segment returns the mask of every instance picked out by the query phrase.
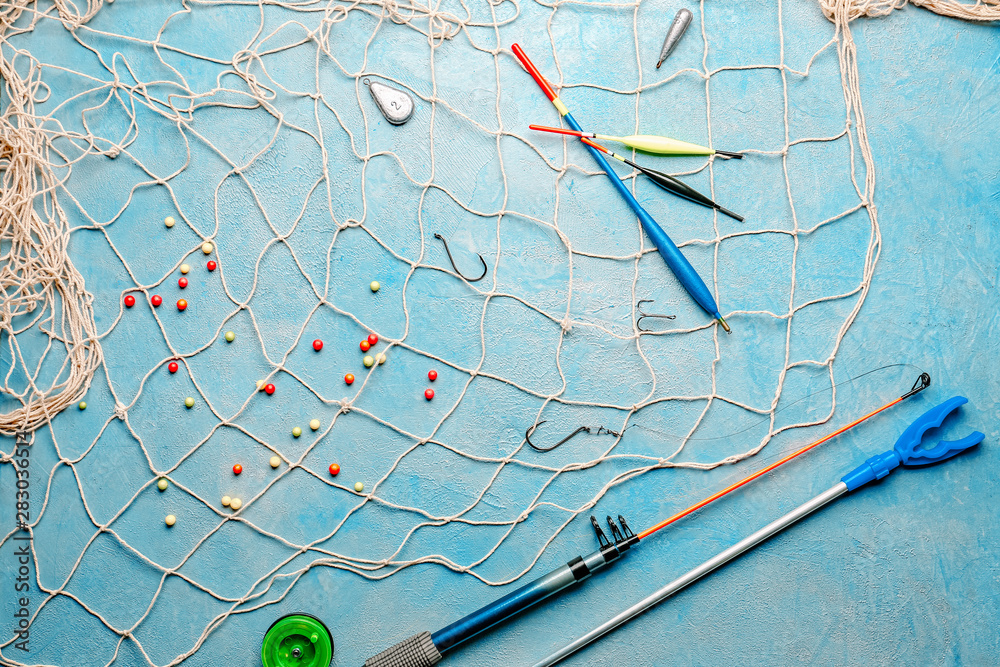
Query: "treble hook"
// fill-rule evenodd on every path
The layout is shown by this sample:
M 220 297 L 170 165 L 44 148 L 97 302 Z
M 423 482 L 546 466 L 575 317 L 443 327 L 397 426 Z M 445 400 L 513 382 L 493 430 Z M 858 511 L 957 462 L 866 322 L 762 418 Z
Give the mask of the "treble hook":
M 468 282 L 472 283 L 483 279 L 486 275 L 488 271 L 488 267 L 482 255 L 478 255 L 483 265 L 484 269 L 482 275 L 476 278 L 470 278 L 464 275 L 457 267 L 454 260 L 447 243 L 443 236 L 436 232 L 433 236 L 443 242 L 448 257 L 456 274 Z
M 654 314 L 645 313 L 642 309 L 642 303 L 653 303 L 656 301 L 649 299 L 643 299 L 638 302 L 636 308 L 639 314 L 640 315 L 636 321 L 636 327 L 641 332 L 652 332 L 652 329 L 643 329 L 640 324 L 643 318 L 658 318 L 674 320 L 676 315 Z
M 530 441 L 530 437 L 539 425 L 546 423 L 547 419 L 534 424 L 526 430 L 525 439 L 528 445 L 537 451 L 541 452 L 545 452 L 553 450 L 582 432 L 598 434 L 606 433 L 620 438 L 621 433 L 613 431 L 602 426 L 597 427 L 596 431 L 590 427 L 586 426 L 581 426 L 560 441 L 549 447 L 539 447 Z

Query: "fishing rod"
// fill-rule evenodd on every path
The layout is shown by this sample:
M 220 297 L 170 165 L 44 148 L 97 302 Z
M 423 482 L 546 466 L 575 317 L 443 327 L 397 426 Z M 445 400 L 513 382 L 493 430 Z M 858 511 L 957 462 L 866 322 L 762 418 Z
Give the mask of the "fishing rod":
M 621 137 L 567 129 L 536 125 L 529 125 L 529 129 L 572 136 L 618 142 L 634 149 L 649 153 L 665 155 L 718 155 L 726 158 L 737 159 L 742 159 L 743 153 L 715 150 L 707 147 L 666 137 L 653 135 L 632 135 Z
M 549 667 L 642 613 L 706 575 L 831 502 L 873 481 L 884 478 L 900 465 L 911 466 L 924 466 L 946 460 L 980 443 L 985 437 L 982 432 L 976 431 L 958 441 L 943 441 L 933 448 L 925 449 L 919 445 L 927 430 L 940 426 L 946 417 L 968 401 L 965 397 L 956 396 L 926 412 L 908 427 L 890 450 L 870 458 L 860 466 L 843 477 L 837 484 L 713 557 L 581 637 L 537 663 L 533 667 Z
M 740 222 L 744 221 L 743 217 L 719 205 L 709 198 L 683 182 L 664 172 L 641 166 L 630 160 L 596 143 L 585 137 L 579 137 L 582 142 L 634 168 L 644 174 L 658 186 L 671 193 L 700 205 L 714 209 Z
M 578 556 L 552 571 L 436 632 L 425 631 L 413 636 L 366 660 L 363 667 L 429 667 L 442 660 L 442 654 L 475 635 L 574 584 L 585 579 L 598 570 L 613 563 L 642 540 L 656 532 L 873 417 L 930 386 L 930 376 L 923 372 L 908 392 L 812 443 L 805 446 L 659 523 L 637 534 L 632 531 L 623 517 L 618 514 L 618 524 L 609 516 L 605 517 L 611 534 L 610 540 L 592 515 L 591 520 L 600 548 L 586 556 Z
M 600 151 L 588 146 L 588 150 L 620 195 L 633 211 L 665 262 L 681 284 L 690 295 L 727 333 L 731 333 L 731 329 L 720 313 L 714 297 L 688 260 L 659 225 L 635 198 L 633 194 L 616 175 Z M 576 131 L 582 132 L 582 128 L 573 117 L 569 110 L 518 44 L 513 44 L 511 49 L 524 68 L 535 81 L 568 125 Z

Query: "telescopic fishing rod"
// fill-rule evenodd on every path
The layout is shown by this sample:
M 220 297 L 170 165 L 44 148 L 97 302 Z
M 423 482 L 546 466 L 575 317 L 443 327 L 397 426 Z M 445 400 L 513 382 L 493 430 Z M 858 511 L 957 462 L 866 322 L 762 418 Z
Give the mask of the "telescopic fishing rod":
M 924 466 L 946 460 L 980 443 L 985 437 L 982 432 L 976 431 L 958 441 L 943 441 L 933 448 L 925 449 L 919 445 L 927 430 L 940 426 L 946 417 L 968 401 L 965 397 L 956 396 L 928 411 L 912 423 L 899 438 L 891 450 L 872 457 L 856 469 L 843 476 L 837 484 L 713 557 L 581 637 L 537 663 L 533 667 L 549 667 L 642 613 L 706 575 L 829 503 L 873 481 L 884 478 L 900 465 L 911 466 Z
M 591 520 L 600 548 L 586 556 L 577 556 L 558 568 L 436 632 L 425 631 L 413 636 L 366 660 L 363 667 L 429 667 L 440 661 L 444 653 L 477 634 L 570 586 L 587 578 L 596 571 L 611 564 L 647 537 L 673 523 L 856 426 L 925 389 L 930 385 L 930 375 L 922 373 L 910 391 L 818 440 L 798 449 L 735 483 L 638 534 L 633 533 L 624 518 L 619 514 L 617 525 L 610 515 L 606 519 L 611 535 L 610 540 L 592 515 Z

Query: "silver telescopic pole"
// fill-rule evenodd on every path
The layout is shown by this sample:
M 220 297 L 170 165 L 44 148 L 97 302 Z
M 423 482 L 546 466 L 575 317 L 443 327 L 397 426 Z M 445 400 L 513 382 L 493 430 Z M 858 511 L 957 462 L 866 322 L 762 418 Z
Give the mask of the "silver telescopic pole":
M 547 667 L 556 663 L 647 610 L 692 583 L 738 556 L 754 547 L 849 491 L 847 486 L 843 481 L 810 500 L 713 557 L 581 637 L 537 663 L 534 667 Z

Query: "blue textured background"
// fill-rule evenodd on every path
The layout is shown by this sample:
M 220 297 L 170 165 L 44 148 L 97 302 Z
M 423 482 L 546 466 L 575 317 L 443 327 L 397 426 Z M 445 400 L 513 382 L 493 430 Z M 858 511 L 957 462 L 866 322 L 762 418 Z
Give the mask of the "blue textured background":
M 876 161 L 883 246 L 872 289 L 833 366 L 838 382 L 881 365 L 910 362 L 933 375 L 932 389 L 808 457 L 670 529 L 594 580 L 449 654 L 446 665 L 528 665 L 830 484 L 868 454 L 888 448 L 910 419 L 957 392 L 972 402 L 949 427 L 988 433 L 980 449 L 934 469 L 902 473 L 842 500 L 569 660 L 567 664 L 996 664 L 1000 573 L 996 532 L 1000 206 L 1000 49 L 996 27 L 974 26 L 909 8 L 882 19 L 856 22 L 863 102 Z M 70 253 L 94 296 L 98 328 L 105 331 L 118 315 L 122 290 L 135 285 L 108 247 L 111 240 L 143 284 L 163 280 L 163 327 L 182 353 L 213 343 L 188 361 L 216 409 L 231 415 L 251 394 L 252 385 L 291 344 L 317 299 L 281 245 L 265 253 L 251 305 L 255 321 L 223 298 L 220 275 L 240 299 L 250 293 L 256 259 L 273 235 L 237 178 L 224 179 L 216 221 L 212 201 L 229 168 L 194 141 L 191 166 L 170 182 L 186 217 L 217 242 L 222 273 L 206 274 L 201 254 L 193 255 L 188 312 L 177 315 L 174 266 L 200 239 L 182 224 L 167 231 L 160 221 L 176 210 L 163 187 L 140 187 L 119 217 L 134 183 L 146 178 L 121 158 L 87 157 L 67 185 L 107 237 L 63 197 L 74 226 Z M 257 665 L 262 632 L 282 613 L 305 609 L 325 620 L 337 641 L 335 665 L 352 665 L 418 630 L 436 630 L 506 591 L 436 565 L 420 565 L 375 583 L 328 566 L 309 569 L 280 603 L 228 617 L 184 665 Z M 388 156 L 369 162 L 362 199 L 360 165 L 335 119 L 323 115 L 333 189 L 305 201 L 321 156 L 315 144 L 287 134 L 247 172 L 277 230 L 286 231 L 306 206 L 289 244 L 322 294 L 332 222 L 361 219 L 395 251 L 412 259 L 420 253 L 419 194 Z M 115 405 L 103 372 L 94 379 L 86 412 L 68 411 L 36 435 L 31 468 L 38 493 L 57 462 L 51 432 L 68 460 L 98 440 L 74 469 L 97 522 L 108 522 L 157 471 L 169 468 L 216 424 L 201 398 L 191 412 L 180 405 L 192 382 L 161 367 L 147 379 L 128 419 L 150 453 L 150 463 L 120 420 L 107 421 Z M 462 264 L 482 251 L 501 286 L 560 317 L 566 308 L 566 253 L 551 232 L 515 215 L 503 218 L 498 265 L 496 218 L 471 216 L 433 189 L 420 206 L 427 264 L 448 267 L 434 231 L 449 237 Z M 401 292 L 407 269 L 359 229 L 347 229 L 330 254 L 330 301 L 390 339 L 405 335 Z M 408 343 L 466 368 L 479 363 L 482 298 L 442 271 L 421 268 L 407 285 Z M 551 26 L 566 81 L 634 88 L 631 11 L 565 5 Z M 370 382 L 356 404 L 420 436 L 428 435 L 460 393 L 468 376 L 398 348 Z M 4 647 L 2 664 L 145 665 L 139 651 L 63 595 L 47 603 L 33 626 L 30 656 Z M 122 629 L 143 617 L 162 575 L 105 533 L 93 540 L 65 589 Z M 485 368 L 544 394 L 558 390 L 557 325 L 507 300 L 493 300 L 487 314 Z M 145 557 L 171 567 L 219 522 L 218 516 L 174 485 L 162 495 L 150 484 L 110 527 Z M 712 80 L 713 140 L 719 148 L 774 150 L 782 145 L 780 76 L 766 70 L 721 73 Z M 479 377 L 434 438 L 482 456 L 502 456 L 515 449 L 542 401 Z M 636 360 L 634 342 L 602 337 L 579 325 L 563 344 L 568 398 L 629 404 L 649 392 L 650 376 Z M 496 469 L 427 446 L 409 455 L 377 493 L 395 502 L 446 515 L 472 502 Z M 326 535 L 359 502 L 357 497 L 294 470 L 242 513 L 256 525 L 299 543 Z M 787 308 L 789 237 L 765 234 L 724 245 L 719 263 L 721 310 Z M 736 316 L 733 336 L 720 340 L 719 393 L 766 408 L 783 358 L 784 324 L 767 317 Z M 218 431 L 170 476 L 212 502 L 225 493 L 250 498 L 276 475 L 265 464 L 270 451 L 230 428 Z M 494 138 L 439 110 L 436 180 L 474 208 L 490 212 L 503 204 Z M 239 524 L 227 523 L 179 571 L 221 596 L 238 597 L 292 550 Z M 634 253 L 639 236 L 601 178 L 569 172 L 561 187 L 560 224 L 579 251 Z M 151 610 L 133 634 L 157 666 L 188 652 L 209 621 L 230 606 L 176 577 L 167 577 Z M 94 533 L 69 466 L 51 472 L 48 504 L 34 534 L 44 585 L 59 587 Z M 596 507 L 643 528 L 759 462 L 708 472 L 660 470 L 614 489 Z M 286 365 L 331 401 L 345 395 L 341 375 L 364 372 L 355 347 L 363 328 L 324 308 L 309 323 Z M 304 461 L 320 474 L 333 459 L 344 468 L 338 482 L 373 484 L 414 441 L 349 413 Z M 706 4 L 710 67 L 778 62 L 777 20 L 772 6 Z M 779 158 L 752 156 L 715 166 L 716 198 L 760 227 L 789 225 Z M 868 225 L 860 212 L 804 243 L 797 278 L 803 293 L 832 294 L 858 282 Z M 790 153 L 789 166 L 803 227 L 852 205 L 844 141 Z M 493 58 L 470 50 L 463 34 L 436 52 L 437 95 L 477 122 L 495 129 Z M 572 316 L 629 335 L 632 264 L 575 258 Z M 256 398 L 236 421 L 293 458 L 310 444 L 287 434 L 317 416 L 326 428 L 336 411 L 285 375 L 273 399 Z M 132 403 L 142 377 L 170 354 L 142 300 L 103 341 L 111 382 L 123 403 Z M 199 6 L 170 22 L 162 41 L 226 60 L 253 36 L 257 9 Z M 835 51 L 827 49 L 805 81 L 789 77 L 791 138 L 838 133 L 844 116 Z M 642 96 L 640 129 L 706 141 L 704 83 L 685 75 Z M 657 367 L 658 395 L 704 392 L 713 353 L 711 333 L 642 339 Z M 421 517 L 368 503 L 323 547 L 374 560 L 390 555 Z M 525 144 L 502 138 L 510 209 L 551 220 L 555 176 Z M 238 162 L 265 147 L 275 126 L 264 112 L 205 108 L 192 126 Z M 388 22 L 368 50 L 367 71 L 399 78 L 430 95 L 426 41 Z M 428 103 L 399 129 L 384 123 L 361 89 L 371 151 L 394 150 L 416 180 L 427 179 Z M 651 65 L 675 5 L 650 1 L 637 12 L 645 83 L 700 63 L 702 44 L 697 22 L 659 75 Z M 463 564 L 482 556 L 506 528 L 453 526 L 418 531 L 399 557 L 441 554 Z M 525 137 L 528 122 L 555 124 L 555 114 L 508 54 L 500 58 L 503 128 Z M 538 510 L 477 572 L 502 579 L 524 568 L 566 515 Z M 43 60 L 109 79 L 106 71 L 57 22 L 44 21 L 18 44 Z M 785 61 L 799 70 L 833 30 L 812 2 L 785 2 Z M 548 476 L 515 466 L 506 470 L 471 516 L 508 521 L 528 504 Z M 563 94 L 582 125 L 619 117 L 596 130 L 629 132 L 635 120 L 634 98 L 576 87 Z M 618 451 L 666 456 L 693 421 L 694 409 L 666 405 L 646 430 L 631 430 Z M 178 5 L 118 2 L 104 7 L 88 27 L 151 38 Z M 640 198 L 678 241 L 712 237 L 711 216 L 639 184 Z M 165 174 L 186 162 L 176 128 L 140 109 L 141 138 L 129 149 Z M 916 376 L 909 368 L 841 388 L 834 422 L 838 425 L 895 395 Z M 684 327 L 704 322 L 653 254 L 639 262 L 639 296 L 650 295 Z M 543 26 L 550 9 L 525 3 L 517 20 L 499 31 L 503 47 L 519 40 L 546 74 L 554 67 Z M 144 48 L 83 30 L 80 35 L 128 80 L 117 50 L 149 80 L 173 76 Z M 845 305 L 793 327 L 792 358 L 824 358 Z M 561 479 L 542 499 L 579 505 L 626 465 L 611 462 Z M 324 90 L 364 153 L 365 134 L 353 80 L 325 67 Z M 527 576 L 534 577 L 594 546 L 585 512 L 563 531 Z M 354 14 L 336 30 L 335 53 L 354 72 L 376 20 Z M 315 49 L 301 48 L 265 62 L 272 77 L 310 87 Z M 579 440 L 547 456 L 521 451 L 521 460 L 557 466 L 598 455 L 611 442 L 603 437 Z M 689 444 L 680 460 L 712 461 L 754 445 L 759 429 L 739 437 Z M 619 419 L 605 411 L 547 407 L 546 438 L 577 424 Z M 195 91 L 210 90 L 223 67 L 165 53 Z M 13 543 L 0 547 L 0 618 L 12 614 Z M 96 135 L 120 137 L 127 126 L 121 113 L 104 110 L 87 117 Z M 726 435 L 757 420 L 723 410 L 699 436 Z M 0 465 L 0 526 L 12 526 L 13 469 Z M 280 98 L 289 122 L 312 123 L 313 101 Z M 78 99 L 58 113 L 69 128 L 107 92 Z M 94 84 L 55 74 L 48 79 L 60 101 Z M 788 399 L 824 385 L 822 375 L 803 373 L 789 379 Z M 771 446 L 777 450 L 830 430 L 830 425 L 783 434 Z M 561 161 L 562 142 L 529 136 L 544 156 Z M 820 394 L 790 413 L 820 415 L 830 398 Z M 432 404 L 421 397 L 429 367 L 441 372 Z M 686 248 L 696 267 L 711 272 L 711 250 Z M 266 33 L 293 15 L 269 6 Z M 291 580 L 279 577 L 260 601 L 279 598 Z M 469 35 L 492 48 L 493 30 L 473 27 Z M 281 570 L 291 573 L 319 557 L 307 553 Z M 213 337 L 230 328 L 238 335 L 232 347 Z M 316 335 L 327 341 L 321 357 L 307 347 Z M 247 470 L 235 481 L 227 470 L 238 459 Z M 586 154 L 571 146 L 571 159 L 590 168 Z M 181 518 L 169 532 L 161 521 L 168 512 Z M 373 278 L 384 286 L 374 298 L 366 287 Z M 704 172 L 690 182 L 707 189 Z

